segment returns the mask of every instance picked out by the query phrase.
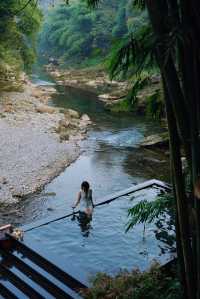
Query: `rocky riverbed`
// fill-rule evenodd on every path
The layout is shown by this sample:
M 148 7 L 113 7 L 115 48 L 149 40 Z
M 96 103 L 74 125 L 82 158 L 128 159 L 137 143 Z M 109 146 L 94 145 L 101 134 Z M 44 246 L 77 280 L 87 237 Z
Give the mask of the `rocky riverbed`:
M 93 92 L 99 96 L 99 99 L 106 103 L 112 101 L 118 100 L 126 95 L 127 91 L 130 87 L 129 81 L 120 81 L 110 80 L 108 75 L 102 69 L 92 68 L 78 70 L 76 69 L 69 69 L 67 70 L 59 69 L 55 66 L 51 64 L 45 66 L 46 71 L 56 80 L 57 84 L 64 86 L 74 87 Z
M 156 110 L 153 114 L 153 110 L 156 106 L 161 109 L 161 102 L 159 93 L 161 86 L 161 79 L 159 75 L 152 75 L 149 79 L 149 84 L 143 88 L 138 92 L 135 107 L 130 108 L 129 106 L 123 104 L 131 86 L 128 81 L 111 81 L 104 70 L 96 68 L 89 68 L 77 70 L 78 69 L 61 69 L 52 64 L 45 65 L 46 72 L 52 76 L 58 85 L 69 87 L 79 88 L 83 90 L 88 90 L 97 95 L 99 100 L 105 102 L 105 110 L 112 112 L 133 112 L 137 115 L 147 115 L 155 119 Z M 165 132 L 147 136 L 141 144 L 141 147 L 153 149 L 169 150 L 169 137 L 167 131 L 167 124 L 163 111 L 163 118 L 161 124 Z M 149 107 L 149 103 L 152 97 L 154 97 L 152 105 L 152 111 L 148 113 Z M 158 95 L 158 102 L 154 101 Z
M 97 95 L 100 101 L 104 102 L 106 110 L 116 113 L 121 112 L 133 112 L 139 115 L 143 115 L 147 114 L 148 110 L 147 106 L 149 105 L 148 103 L 152 97 L 157 98 L 158 103 L 155 103 L 154 106 L 159 105 L 160 101 L 158 90 L 159 91 L 161 87 L 161 79 L 159 75 L 152 75 L 149 79 L 148 84 L 139 91 L 135 100 L 135 104 L 131 106 L 129 103 L 127 106 L 127 95 L 129 94 L 133 84 L 133 82 L 126 81 L 122 81 L 110 80 L 108 74 L 104 70 L 96 68 L 89 68 L 77 70 L 78 69 L 62 69 L 52 64 L 50 64 L 45 66 L 45 70 L 53 77 L 57 84 L 62 86 L 78 88 L 84 90 L 91 91 Z
M 79 143 L 86 135 L 87 127 L 91 122 L 87 115 L 79 115 L 76 111 L 69 109 L 61 109 L 49 106 L 48 101 L 52 94 L 57 91 L 51 87 L 39 87 L 34 85 L 30 82 L 26 81 L 23 86 L 23 92 L 4 92 L 0 94 L 0 138 L 1 142 L 0 153 L 0 203 L 10 204 L 18 201 L 27 195 L 38 191 L 56 176 L 68 165 L 78 157 L 80 153 Z

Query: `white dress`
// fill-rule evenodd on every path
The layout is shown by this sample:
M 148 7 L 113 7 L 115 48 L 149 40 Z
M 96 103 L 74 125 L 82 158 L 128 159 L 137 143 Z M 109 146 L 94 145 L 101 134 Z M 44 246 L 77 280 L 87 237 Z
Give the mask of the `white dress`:
M 80 211 L 84 211 L 89 208 L 93 209 L 91 208 L 93 208 L 92 197 L 92 191 L 90 188 L 87 194 L 82 190 L 80 192 L 81 196 L 80 201 Z

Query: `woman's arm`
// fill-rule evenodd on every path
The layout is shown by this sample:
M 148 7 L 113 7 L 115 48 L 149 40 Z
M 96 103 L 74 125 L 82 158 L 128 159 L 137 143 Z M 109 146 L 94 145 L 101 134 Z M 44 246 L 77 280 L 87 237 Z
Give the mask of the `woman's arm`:
M 81 197 L 81 193 L 79 190 L 77 197 L 76 203 L 72 206 L 72 208 L 76 208 L 80 202 Z

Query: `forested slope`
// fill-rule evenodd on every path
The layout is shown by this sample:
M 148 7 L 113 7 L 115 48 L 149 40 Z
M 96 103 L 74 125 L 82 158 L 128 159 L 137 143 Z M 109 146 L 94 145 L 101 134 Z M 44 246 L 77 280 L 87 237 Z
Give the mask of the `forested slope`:
M 68 65 L 80 64 L 80 62 L 93 64 L 95 64 L 103 60 L 111 48 L 111 46 L 124 36 L 134 30 L 145 21 L 145 13 L 139 16 L 138 11 L 132 9 L 132 0 L 103 0 L 97 10 L 90 10 L 83 1 L 71 1 L 69 6 L 64 4 L 58 5 L 49 10 L 40 36 L 39 46 L 41 54 L 47 56 L 47 57 L 52 56 L 60 59 L 61 62 Z
M 17 79 L 17 76 L 20 70 L 28 70 L 34 61 L 36 56 L 35 51 L 35 46 L 37 33 L 39 29 L 42 18 L 42 14 L 36 5 L 34 1 L 29 1 L 28 6 L 26 0 L 2 0 L 0 3 L 0 88 L 4 88 L 7 82 Z

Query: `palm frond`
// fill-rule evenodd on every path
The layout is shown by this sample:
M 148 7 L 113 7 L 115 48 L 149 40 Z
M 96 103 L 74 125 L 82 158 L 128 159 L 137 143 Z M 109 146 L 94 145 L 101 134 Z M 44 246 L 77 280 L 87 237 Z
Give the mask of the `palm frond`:
M 134 78 L 134 81 L 132 86 L 126 97 L 126 98 L 131 104 L 132 106 L 137 99 L 137 96 L 138 92 L 144 88 L 150 81 L 150 76 L 148 74 L 144 76 L 145 77 L 140 76 L 136 78 Z
M 168 210 L 173 208 L 173 196 L 170 194 L 163 194 L 165 195 L 159 197 L 155 200 L 150 202 L 146 200 L 143 200 L 138 203 L 128 210 L 128 217 L 130 217 L 130 219 L 127 224 L 126 227 L 126 232 L 127 232 L 131 229 L 137 224 L 141 223 L 145 224 L 146 223 L 151 223 L 157 218 L 167 211 Z
M 142 70 L 153 65 L 151 64 L 155 61 L 154 56 L 154 51 L 155 47 L 154 40 L 152 33 L 152 29 L 148 23 L 141 28 L 134 34 L 131 34 L 122 39 L 120 42 L 117 42 L 113 49 L 109 59 L 109 63 L 108 67 L 111 79 L 121 74 L 124 76 L 131 70 L 131 77 L 134 74 L 140 74 Z

